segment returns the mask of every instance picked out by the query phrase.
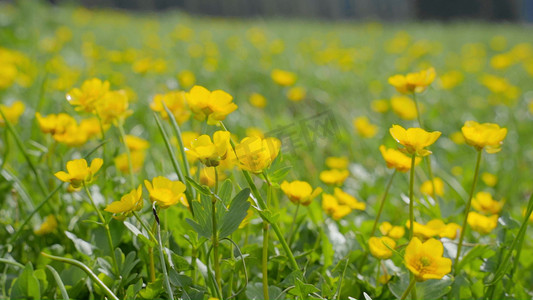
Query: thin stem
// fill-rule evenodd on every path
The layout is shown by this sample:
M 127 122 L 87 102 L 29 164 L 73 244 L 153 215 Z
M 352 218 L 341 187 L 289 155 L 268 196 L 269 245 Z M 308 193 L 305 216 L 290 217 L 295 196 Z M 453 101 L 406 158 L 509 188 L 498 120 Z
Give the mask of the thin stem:
M 411 160 L 410 178 L 409 191 L 409 218 L 410 222 L 409 232 L 409 236 L 410 240 L 413 237 L 414 233 L 414 176 L 415 162 L 416 154 L 413 154 Z
M 217 194 L 218 192 L 218 188 L 219 176 L 217 167 L 214 167 L 215 179 L 215 184 L 214 193 Z
M 381 263 L 381 259 L 378 259 L 377 269 L 376 274 L 376 288 L 380 282 L 379 281 L 380 275 Z
M 269 226 L 267 222 L 263 222 L 263 239 L 262 260 L 262 275 L 263 291 L 264 299 L 270 299 L 269 297 L 268 282 L 268 234 Z
M 395 170 L 390 177 L 386 187 L 385 192 L 382 197 L 379 209 L 375 219 L 371 233 L 370 237 L 374 236 L 375 232 L 377 228 L 377 224 L 379 223 L 379 220 L 383 210 L 390 188 L 397 171 Z
M 300 206 L 300 204 L 298 201 L 293 217 L 290 227 L 289 231 L 288 242 L 289 246 L 291 245 L 293 236 L 294 234 L 294 224 L 295 224 L 297 219 Z
M 118 127 L 121 138 L 124 145 L 128 161 L 129 174 L 131 187 L 135 189 L 135 181 L 134 176 L 132 159 L 131 152 L 126 142 L 126 135 L 123 126 L 123 122 L 119 120 L 117 127 Z
M 413 100 L 415 103 L 416 110 L 417 116 L 417 120 L 420 128 L 423 128 L 423 126 L 420 115 L 421 111 L 420 111 L 417 99 L 416 94 L 414 91 L 412 94 Z
M 108 244 L 110 249 L 112 259 L 115 270 L 116 275 L 120 277 L 120 273 L 117 261 L 115 255 L 114 246 L 111 235 L 109 226 L 104 217 L 96 205 L 88 188 L 85 184 L 83 186 L 88 197 L 93 207 L 96 211 L 101 222 L 103 227 L 105 228 L 107 240 L 108 240 Z
M 416 281 L 414 277 L 412 277 L 410 281 L 409 285 L 402 295 L 401 298 L 401 300 L 402 300 L 406 299 L 409 294 L 413 288 L 414 286 L 415 288 Z
M 479 149 L 477 155 L 474 177 L 472 185 L 470 192 L 468 201 L 465 208 L 464 217 L 462 225 L 457 252 L 454 264 L 455 270 L 455 274 L 457 274 L 459 270 L 458 268 L 460 255 L 465 234 L 467 225 L 468 215 L 470 210 L 471 204 L 477 181 L 479 172 L 480 164 L 482 156 L 482 149 Z
M 285 252 L 289 259 L 289 261 L 293 270 L 300 270 L 298 264 L 295 259 L 293 254 L 284 238 L 282 233 L 280 229 L 276 223 L 270 223 L 271 226 L 279 240 Z
M 141 225 L 148 233 L 151 239 L 156 243 L 157 243 L 157 239 L 154 235 L 153 233 L 148 227 L 145 223 L 140 217 L 138 213 L 135 211 L 133 211 L 133 214 L 137 220 L 138 220 Z
M 216 201 L 217 201 L 216 197 L 212 197 L 212 223 L 213 227 L 212 234 L 212 241 L 213 247 L 214 263 L 215 279 L 217 287 L 217 288 L 221 290 L 221 279 L 219 259 L 219 254 L 218 250 L 219 243 L 217 235 L 217 229 L 216 206 Z
M 165 280 L 165 287 L 168 295 L 170 299 L 174 299 L 172 290 L 166 267 L 166 262 L 164 254 L 163 249 L 161 238 L 161 231 L 159 219 L 155 207 L 153 207 L 153 213 L 156 220 L 157 226 L 157 238 L 160 257 L 161 265 L 163 273 Z

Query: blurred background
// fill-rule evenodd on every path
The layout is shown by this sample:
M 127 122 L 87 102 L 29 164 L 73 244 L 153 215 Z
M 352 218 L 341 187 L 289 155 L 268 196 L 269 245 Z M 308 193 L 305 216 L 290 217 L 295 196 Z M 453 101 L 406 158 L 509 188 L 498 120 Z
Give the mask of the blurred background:
M 142 10 L 163 10 L 171 8 L 176 8 L 194 14 L 230 17 L 255 17 L 259 16 L 337 19 L 376 19 L 384 21 L 425 20 L 441 20 L 474 19 L 492 21 L 533 22 L 533 0 L 326 0 L 215 0 L 80 0 L 78 1 L 67 1 L 81 4 L 88 7 L 114 7 L 123 9 Z M 66 1 L 56 0 L 48 0 L 53 3 L 61 3 Z

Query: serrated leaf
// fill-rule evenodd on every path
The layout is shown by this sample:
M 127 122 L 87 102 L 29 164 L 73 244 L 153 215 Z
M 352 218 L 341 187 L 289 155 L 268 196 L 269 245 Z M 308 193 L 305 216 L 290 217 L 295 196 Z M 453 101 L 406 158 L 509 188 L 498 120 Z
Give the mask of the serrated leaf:
M 224 216 L 220 227 L 219 238 L 221 239 L 228 236 L 238 229 L 239 226 L 246 216 L 247 212 L 251 204 L 247 201 L 250 195 L 250 189 L 246 188 L 237 194 L 232 201 L 229 208 L 228 212 Z

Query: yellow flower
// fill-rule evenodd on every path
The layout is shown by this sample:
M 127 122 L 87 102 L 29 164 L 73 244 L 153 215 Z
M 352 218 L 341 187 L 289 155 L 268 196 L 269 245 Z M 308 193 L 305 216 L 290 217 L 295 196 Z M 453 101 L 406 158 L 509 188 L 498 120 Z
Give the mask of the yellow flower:
M 405 172 L 411 169 L 411 159 L 400 151 L 392 148 L 387 148 L 382 144 L 379 149 L 383 157 L 386 162 L 388 168 L 394 168 L 400 172 Z M 422 159 L 420 157 L 415 157 L 415 165 L 418 165 Z
M 165 177 L 160 176 L 153 178 L 152 183 L 146 179 L 144 182 L 146 187 L 150 195 L 150 200 L 154 203 L 158 204 L 162 208 L 166 208 L 181 202 L 186 205 L 187 202 L 184 193 L 186 186 L 180 181 L 173 181 Z
M 237 109 L 237 105 L 232 102 L 233 97 L 227 93 L 221 90 L 216 90 L 212 92 L 201 86 L 194 86 L 186 95 L 186 99 L 189 106 L 194 114 L 195 119 L 202 121 L 207 118 L 207 123 L 210 125 L 216 125 L 219 121 L 223 121 L 227 115 Z
M 487 192 L 478 192 L 475 196 L 472 201 L 472 204 L 473 208 L 480 212 L 487 214 L 498 214 L 501 210 L 503 206 L 503 201 L 499 202 L 493 199 L 491 194 Z
M 322 196 L 322 208 L 326 213 L 331 215 L 334 220 L 339 220 L 350 213 L 352 210 L 349 206 L 345 205 L 340 205 L 337 200 L 338 199 L 334 196 L 329 194 L 323 193 Z
M 371 254 L 375 257 L 379 259 L 387 259 L 393 256 L 393 252 L 390 248 L 394 249 L 396 246 L 396 242 L 392 239 L 388 237 L 384 236 L 386 237 L 371 237 L 368 242 Z
M 427 156 L 432 152 L 424 148 L 433 144 L 440 136 L 442 132 L 436 131 L 432 132 L 428 132 L 423 129 L 419 128 L 413 128 L 405 129 L 399 125 L 393 125 L 390 129 L 390 133 L 393 138 L 399 143 L 406 148 L 402 149 L 402 150 L 411 155 Z
M 345 205 L 349 207 L 353 210 L 365 210 L 366 206 L 365 202 L 360 202 L 354 197 L 343 191 L 339 188 L 335 188 L 334 191 L 334 195 L 337 199 L 337 202 L 341 205 Z
M 416 73 L 409 73 L 406 75 L 400 75 L 400 74 L 389 77 L 388 81 L 391 85 L 395 87 L 397 91 L 403 94 L 412 93 L 420 93 L 424 91 L 434 80 L 436 76 L 435 68 L 430 68 Z
M 255 173 L 259 173 L 270 166 L 270 165 L 277 156 L 281 146 L 281 142 L 276 138 L 270 138 L 262 139 L 258 137 L 245 137 L 240 143 L 235 146 L 235 151 L 240 167 L 245 170 Z
M 216 181 L 215 182 L 216 176 L 214 167 L 205 167 L 200 170 L 199 176 L 200 184 L 210 186 L 208 187 L 212 187 L 215 185 Z M 223 181 L 226 177 L 224 173 L 222 172 L 218 172 L 218 181 Z
M 66 97 L 70 104 L 76 106 L 76 110 L 80 111 L 81 110 L 92 113 L 95 109 L 98 103 L 109 91 L 109 87 L 110 85 L 108 81 L 102 82 L 99 78 L 95 78 L 84 81 L 81 88 L 75 88 L 67 93 Z
M 486 185 L 490 187 L 494 187 L 497 184 L 498 180 L 497 176 L 493 174 L 487 172 L 483 172 L 481 176 L 482 180 Z
M 507 128 L 502 128 L 498 125 L 493 123 L 486 123 L 480 124 L 474 121 L 466 121 L 464 125 L 461 130 L 463 134 L 467 144 L 474 146 L 478 150 L 486 149 L 487 153 L 495 153 L 501 151 L 501 146 L 507 134 Z
M 480 214 L 476 212 L 469 212 L 467 220 L 468 223 L 473 230 L 483 234 L 487 234 L 497 227 L 498 219 L 498 215 L 485 216 Z
M 100 158 L 95 158 L 91 163 L 90 168 L 85 159 L 78 159 L 72 160 L 67 162 L 66 166 L 68 173 L 61 171 L 54 174 L 57 178 L 64 182 L 68 182 L 75 189 L 79 188 L 84 185 L 90 184 L 94 180 L 94 176 L 96 172 L 100 169 L 103 164 L 103 160 Z
M 66 127 L 64 131 L 60 133 L 55 133 L 52 138 L 58 142 L 63 143 L 70 147 L 75 147 L 84 145 L 88 141 L 89 135 L 85 128 L 80 127 L 78 124 L 74 123 Z
M 186 101 L 186 93 L 182 91 L 173 91 L 165 94 L 156 94 L 150 104 L 150 107 L 152 110 L 160 113 L 163 119 L 168 119 L 168 114 L 164 108 L 163 103 L 166 105 L 169 110 L 173 115 L 178 123 L 182 124 L 190 118 L 190 112 L 187 108 Z
M 260 128 L 254 127 L 250 127 L 245 130 L 246 136 L 250 137 L 255 136 L 260 138 L 264 138 L 265 137 L 263 132 Z
M 461 230 L 461 226 L 455 223 L 447 223 L 444 228 L 442 228 L 440 233 L 439 234 L 440 237 L 452 239 L 452 240 L 456 238 L 459 231 Z
M 239 226 L 239 230 L 240 229 L 244 228 L 248 223 L 249 225 L 250 220 L 253 216 L 254 212 L 253 213 L 253 209 L 249 208 L 251 209 L 248 209 L 246 217 L 243 220 Z
M 196 80 L 194 73 L 188 70 L 182 70 L 184 71 L 179 72 L 177 76 L 180 86 L 180 88 L 186 88 L 190 87 L 195 84 Z
M 35 235 L 43 235 L 48 234 L 54 232 L 57 228 L 58 225 L 57 220 L 54 215 L 48 215 L 38 229 L 34 230 Z
M 193 141 L 192 141 L 189 149 L 190 155 L 198 159 L 204 164 L 209 167 L 214 167 L 218 166 L 219 162 L 226 157 L 226 154 L 230 145 L 229 141 L 230 139 L 230 133 L 227 131 L 218 131 L 213 134 L 213 142 L 208 135 L 202 135 Z
M 283 181 L 280 187 L 287 197 L 288 197 L 290 201 L 296 204 L 301 204 L 307 207 L 315 197 L 319 195 L 323 190 L 319 187 L 313 190 L 310 184 L 304 181 L 300 181 L 296 180 L 291 182 Z
M 464 79 L 464 74 L 459 71 L 454 70 L 443 74 L 440 77 L 440 85 L 442 89 L 446 90 L 450 90 L 454 88 L 461 83 Z
M 388 111 L 389 107 L 388 101 L 383 99 L 379 99 L 377 100 L 373 100 L 371 103 L 371 109 L 376 112 L 380 113 L 384 113 Z
M 358 134 L 366 138 L 371 138 L 375 136 L 379 128 L 375 125 L 370 123 L 369 119 L 365 116 L 360 117 L 356 118 L 353 121 L 353 125 Z
M 459 131 L 455 132 L 450 135 L 450 139 L 455 143 L 459 145 L 465 143 L 465 140 L 463 135 L 462 132 L 457 132 Z
M 69 115 L 64 113 L 57 114 L 51 114 L 45 117 L 44 117 L 38 112 L 36 112 L 35 115 L 41 130 L 43 133 L 60 134 L 66 131 L 66 128 L 76 123 L 75 119 Z
M 146 155 L 145 151 L 141 150 L 131 151 L 130 155 L 131 155 L 132 164 L 132 168 L 134 173 L 138 173 L 141 169 L 144 163 Z M 118 155 L 114 158 L 114 161 L 116 168 L 126 175 L 130 173 L 129 167 L 129 163 L 127 153 L 123 153 Z
M 415 120 L 417 117 L 417 110 L 415 102 L 411 98 L 404 96 L 393 96 L 390 101 L 392 110 L 396 115 L 402 119 L 407 120 Z
M 95 118 L 82 119 L 79 125 L 79 130 L 84 132 L 87 136 L 87 140 L 95 136 L 100 136 L 102 131 L 102 129 L 100 125 L 100 121 L 97 118 L 93 117 Z M 109 125 L 103 124 L 103 129 L 105 132 L 108 128 L 109 130 Z
M 435 194 L 439 196 L 443 196 L 444 194 L 444 183 L 441 178 L 437 177 L 433 177 L 433 184 L 430 179 L 424 182 L 423 183 L 420 188 L 420 192 L 425 195 L 431 196 L 435 196 Z M 435 187 L 435 191 L 433 191 L 433 186 Z
M 331 170 L 325 170 L 321 172 L 319 176 L 321 181 L 329 185 L 342 185 L 349 175 L 349 171 L 347 170 L 343 170 L 333 169 Z
M 293 87 L 288 90 L 286 95 L 288 99 L 294 102 L 298 102 L 304 100 L 304 99 L 306 96 L 306 89 L 303 87 Z
M 139 151 L 146 150 L 149 146 L 149 142 L 146 140 L 136 136 L 132 135 L 126 135 L 125 140 L 125 142 L 129 150 L 133 152 L 134 151 Z
M 409 243 L 406 249 L 404 259 L 406 267 L 410 270 L 418 281 L 424 281 L 428 279 L 442 279 L 446 274 L 450 273 L 452 263 L 451 259 L 443 257 L 443 246 L 441 242 L 434 239 L 430 239 L 423 243 L 418 238 L 414 237 Z
M 382 234 L 387 236 L 393 239 L 399 239 L 403 237 L 405 233 L 405 230 L 403 226 L 394 226 L 390 223 L 388 222 L 384 222 L 380 225 L 379 229 Z
M 95 105 L 96 112 L 103 124 L 111 124 L 117 122 L 122 122 L 129 116 L 134 112 L 128 109 L 129 105 L 128 97 L 125 90 L 119 90 L 117 91 L 111 91 L 107 93 L 102 97 L 101 101 L 98 101 Z
M 414 222 L 414 227 L 413 231 L 415 236 L 421 237 L 425 239 L 430 238 L 435 236 L 444 237 L 452 239 L 456 239 L 457 231 L 461 229 L 460 225 L 453 223 L 445 224 L 442 220 L 438 219 L 434 219 L 430 221 L 425 225 L 421 224 L 417 222 Z M 410 228 L 410 224 L 409 219 L 406 223 L 407 228 Z
M 10 123 L 14 125 L 18 123 L 20 116 L 24 113 L 25 107 L 24 103 L 20 101 L 16 101 L 11 104 L 11 106 L 0 105 L 0 109 L 3 113 Z M 0 125 L 3 126 L 5 125 L 5 121 L 1 115 L 0 117 Z
M 327 157 L 325 163 L 328 168 L 342 170 L 347 169 L 349 162 L 347 158 L 345 157 Z
M 296 80 L 296 76 L 295 74 L 291 72 L 278 69 L 274 69 L 271 73 L 271 77 L 274 82 L 282 86 L 290 86 L 294 84 Z
M 119 201 L 115 201 L 107 205 L 104 210 L 111 213 L 116 214 L 124 214 L 124 216 L 129 216 L 132 212 L 141 210 L 143 206 L 142 191 L 142 187 L 140 184 L 137 189 L 133 189 L 127 194 L 122 196 Z
M 263 108 L 265 107 L 267 103 L 266 98 L 262 95 L 258 93 L 252 93 L 249 98 L 249 101 L 252 106 L 259 108 Z

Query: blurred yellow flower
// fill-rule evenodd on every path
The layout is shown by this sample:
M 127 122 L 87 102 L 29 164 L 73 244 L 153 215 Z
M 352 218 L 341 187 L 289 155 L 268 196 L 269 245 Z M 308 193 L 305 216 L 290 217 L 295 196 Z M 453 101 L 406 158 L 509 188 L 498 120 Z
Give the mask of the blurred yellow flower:
M 497 227 L 498 221 L 498 215 L 485 216 L 480 214 L 476 212 L 469 212 L 467 220 L 468 223 L 473 230 L 478 232 L 482 234 L 488 234 Z
M 177 76 L 179 84 L 180 84 L 180 88 L 188 88 L 192 86 L 196 83 L 196 78 L 194 74 L 194 73 L 188 70 L 182 70 L 184 71 L 179 72 Z
M 388 111 L 389 107 L 389 104 L 387 100 L 383 99 L 378 99 L 380 100 L 373 100 L 371 103 L 371 109 L 376 112 L 380 113 L 384 113 Z
M 307 91 L 306 90 L 304 87 L 291 87 L 287 92 L 286 96 L 287 96 L 288 99 L 294 102 L 298 102 L 304 100 L 304 99 L 306 96 Z
M 281 143 L 277 138 L 270 138 L 262 139 L 258 137 L 245 137 L 240 143 L 235 146 L 235 151 L 240 167 L 245 170 L 255 173 L 259 173 L 270 166 L 280 151 Z
M 392 110 L 396 115 L 402 119 L 407 120 L 415 120 L 417 117 L 417 110 L 415 102 L 410 98 L 406 96 L 401 95 L 399 96 L 393 96 L 390 101 Z
M 362 117 L 355 118 L 353 121 L 353 125 L 358 134 L 366 138 L 370 138 L 374 137 L 377 133 L 378 129 L 378 126 L 370 123 L 369 119 L 365 116 L 360 116 Z
M 333 169 L 329 170 L 325 170 L 320 173 L 319 177 L 321 181 L 329 185 L 342 185 L 349 175 L 349 170 L 344 170 Z
M 194 86 L 186 95 L 186 99 L 189 106 L 194 114 L 194 118 L 201 121 L 205 120 L 207 117 L 207 123 L 210 125 L 215 125 L 224 120 L 228 114 L 237 109 L 237 105 L 232 102 L 233 97 L 227 93 L 221 90 L 216 90 L 212 92 L 201 86 Z
M 350 213 L 353 210 L 348 206 L 339 204 L 336 197 L 332 195 L 324 193 L 322 195 L 322 208 L 327 214 L 331 215 L 334 220 L 339 220 Z
M 325 161 L 325 163 L 328 168 L 342 170 L 347 169 L 349 162 L 347 158 L 345 157 L 327 157 Z
M 45 117 L 43 117 L 39 112 L 35 112 L 35 117 L 36 117 L 41 130 L 44 133 L 49 133 L 53 135 L 57 133 L 63 133 L 67 127 L 73 124 L 76 124 L 76 120 L 69 115 L 64 113 L 57 114 L 51 114 Z
M 47 234 L 52 233 L 56 230 L 58 225 L 57 220 L 54 215 L 48 215 L 38 229 L 34 230 L 35 235 L 43 235 Z
M 464 125 L 461 130 L 463 134 L 467 144 L 474 146 L 478 150 L 482 150 L 484 147 L 487 153 L 496 153 L 501 150 L 501 146 L 507 134 L 507 128 L 502 128 L 498 125 L 493 123 L 485 123 L 481 124 L 474 121 L 466 121 Z
M 259 108 L 263 108 L 266 106 L 267 102 L 266 98 L 262 95 L 258 93 L 252 93 L 249 98 L 249 101 L 252 106 Z
M 457 235 L 457 231 L 462 227 L 455 223 L 451 223 L 445 224 L 442 220 L 438 219 L 434 219 L 425 224 L 421 224 L 417 222 L 414 222 L 413 231 L 415 236 L 425 239 L 431 238 L 436 236 L 449 238 L 450 239 L 455 239 Z M 410 228 L 410 224 L 409 219 L 406 223 L 407 228 Z
M 2 104 L 0 104 L 0 109 L 3 113 L 9 122 L 10 123 L 14 125 L 18 123 L 20 116 L 24 113 L 25 107 L 24 103 L 20 101 L 16 101 L 11 104 L 11 106 L 7 106 Z M 0 117 L 0 126 L 4 126 L 5 125 L 5 121 L 1 115 Z
M 133 173 L 138 173 L 141 169 L 144 164 L 145 159 L 146 155 L 145 151 L 142 150 L 130 151 L 132 167 Z M 117 169 L 121 172 L 125 174 L 130 174 L 129 166 L 129 162 L 128 158 L 127 153 L 123 153 L 118 155 L 114 158 L 114 162 Z
M 394 226 L 390 223 L 388 222 L 384 222 L 380 225 L 379 229 L 382 234 L 396 240 L 401 238 L 405 235 L 405 230 L 403 226 Z
M 504 201 L 495 201 L 490 193 L 486 192 L 478 192 L 475 196 L 472 201 L 472 207 L 478 211 L 487 214 L 498 214 L 501 210 L 504 204 Z
M 283 181 L 281 185 L 281 189 L 289 199 L 292 202 L 296 204 L 301 204 L 307 207 L 315 197 L 319 195 L 323 190 L 319 187 L 313 190 L 310 184 L 304 181 L 295 180 L 291 182 Z
M 481 176 L 482 181 L 488 186 L 490 187 L 494 187 L 497 183 L 498 181 L 498 177 L 495 175 L 487 172 L 483 172 Z
M 264 138 L 265 137 L 263 132 L 260 128 L 254 127 L 250 127 L 246 129 L 246 136 L 250 137 L 255 136 L 260 138 Z
M 400 149 L 411 155 L 427 156 L 432 152 L 424 148 L 433 144 L 440 136 L 442 132 L 436 131 L 432 132 L 428 132 L 423 129 L 419 128 L 411 128 L 405 129 L 399 125 L 393 125 L 389 130 L 392 137 L 399 143 L 406 148 Z
M 134 112 L 128 109 L 129 105 L 129 102 L 127 94 L 125 90 L 119 90 L 117 91 L 110 91 L 103 96 L 101 100 L 95 104 L 96 112 L 103 124 L 109 124 L 118 122 L 121 123 L 129 116 Z
M 440 77 L 440 85 L 442 89 L 446 90 L 450 90 L 454 88 L 458 85 L 464 80 L 464 76 L 462 72 L 455 70 L 442 74 Z
M 451 272 L 452 261 L 448 258 L 443 257 L 443 246 L 441 242 L 434 239 L 430 239 L 423 243 L 416 237 L 413 237 L 406 249 L 404 259 L 406 267 L 413 273 L 417 281 L 424 281 L 430 279 L 442 279 L 447 274 Z
M 75 189 L 77 189 L 84 185 L 90 184 L 94 180 L 96 172 L 100 169 L 103 164 L 103 160 L 100 158 L 96 158 L 92 160 L 90 167 L 88 165 L 86 159 L 78 159 L 72 160 L 67 162 L 66 167 L 68 173 L 61 171 L 54 174 L 57 178 L 64 182 L 70 183 L 71 186 Z
M 108 81 L 102 81 L 97 78 L 93 78 L 83 82 L 81 88 L 75 88 L 68 92 L 66 96 L 67 99 L 71 105 L 75 106 L 75 109 L 79 111 L 82 110 L 86 112 L 93 113 L 98 103 L 109 91 L 110 85 Z
M 151 182 L 147 180 L 144 181 L 146 187 L 150 195 L 150 200 L 158 205 L 162 208 L 167 208 L 180 202 L 187 206 L 187 202 L 186 198 L 184 194 L 186 187 L 181 181 L 173 181 L 167 178 L 162 176 L 154 177 Z
M 387 148 L 382 144 L 379 149 L 386 163 L 388 168 L 394 168 L 400 172 L 405 172 L 411 169 L 411 158 L 402 153 L 402 152 L 392 148 Z M 420 157 L 415 157 L 415 165 L 418 165 L 422 159 Z
M 337 201 L 340 205 L 345 205 L 349 207 L 353 210 L 365 210 L 367 205 L 363 202 L 359 202 L 356 198 L 345 192 L 339 188 L 335 188 L 334 191 L 334 196 L 336 197 Z
M 148 141 L 144 139 L 134 135 L 126 135 L 125 138 L 125 142 L 127 146 L 130 151 L 139 151 L 146 150 L 149 146 L 150 145 Z
M 201 135 L 196 139 L 192 141 L 188 150 L 189 154 L 199 160 L 204 164 L 209 167 L 215 167 L 219 165 L 220 160 L 224 159 L 228 150 L 230 146 L 230 133 L 227 131 L 216 131 L 213 135 L 213 140 L 207 135 Z
M 431 180 L 424 181 L 420 188 L 420 192 L 425 195 L 432 196 L 434 197 L 435 195 L 442 196 L 444 195 L 444 183 L 442 179 L 438 177 L 434 177 L 432 183 Z M 433 186 L 435 189 L 435 191 L 433 191 Z
M 203 167 L 202 169 L 201 167 L 199 174 L 199 178 L 200 184 L 209 186 L 210 187 L 214 187 L 216 182 L 216 178 L 215 169 L 214 167 Z M 226 177 L 226 175 L 222 172 L 218 172 L 218 181 L 223 181 Z
M 420 93 L 424 91 L 434 80 L 436 76 L 435 68 L 428 68 L 430 69 L 423 70 L 419 72 L 413 73 L 409 73 L 406 75 L 400 75 L 400 74 L 389 77 L 388 81 L 391 85 L 395 87 L 397 91 L 403 94 L 412 93 Z
M 376 258 L 381 259 L 388 259 L 393 256 L 393 252 L 390 248 L 394 249 L 396 246 L 396 242 L 392 239 L 386 236 L 382 237 L 371 237 L 368 242 L 368 244 L 370 249 L 370 253 Z
M 182 91 L 173 91 L 163 94 L 156 94 L 150 104 L 150 107 L 152 110 L 160 113 L 163 119 L 168 119 L 168 114 L 164 108 L 163 103 L 166 105 L 169 110 L 173 115 L 178 123 L 182 124 L 190 118 L 190 112 L 187 107 L 186 102 L 186 93 Z
M 459 145 L 463 144 L 465 143 L 465 139 L 462 133 L 463 132 L 456 131 L 450 135 L 450 139 L 455 143 Z
M 124 217 L 129 216 L 132 212 L 141 210 L 143 206 L 142 191 L 142 185 L 139 185 L 137 189 L 133 189 L 127 194 L 122 196 L 119 201 L 115 201 L 107 205 L 104 210 L 111 213 L 116 214 L 124 214 Z
M 271 77 L 274 82 L 282 86 L 289 86 L 293 85 L 296 81 L 297 78 L 295 74 L 291 72 L 283 70 L 278 69 L 274 69 L 271 73 Z

